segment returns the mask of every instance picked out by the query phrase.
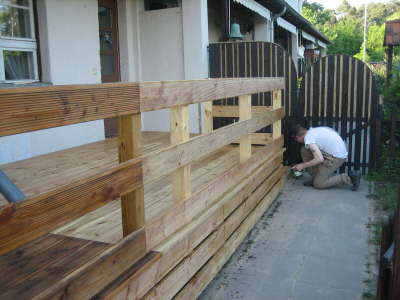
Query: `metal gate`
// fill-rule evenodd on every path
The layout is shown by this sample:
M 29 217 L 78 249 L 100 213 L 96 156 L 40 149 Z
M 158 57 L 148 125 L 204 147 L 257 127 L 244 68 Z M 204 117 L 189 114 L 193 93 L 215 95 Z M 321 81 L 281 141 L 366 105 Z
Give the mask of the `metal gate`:
M 375 166 L 377 156 L 376 149 L 377 117 L 379 98 L 373 74 L 366 64 L 352 57 L 343 55 L 329 55 L 314 63 L 305 74 L 301 84 L 299 101 L 296 108 L 294 117 L 303 124 L 314 127 L 319 126 L 329 126 L 338 131 L 347 144 L 349 153 L 348 161 L 346 167 L 350 169 L 362 170 L 363 174 L 370 168 Z
M 282 95 L 283 104 L 285 108 L 286 116 L 283 122 L 283 126 L 290 116 L 295 114 L 295 108 L 293 104 L 296 103 L 298 90 L 297 85 L 297 72 L 291 56 L 280 46 L 276 44 L 267 42 L 255 42 L 233 42 L 213 43 L 209 45 L 209 63 L 210 77 L 216 78 L 255 77 L 285 77 L 285 88 Z M 272 102 L 272 92 L 258 94 L 252 95 L 252 106 L 270 106 Z M 214 117 L 214 129 L 224 126 L 233 122 L 236 118 Z M 213 102 L 217 105 L 238 105 L 237 98 L 230 98 Z M 290 153 L 296 150 L 292 147 L 287 147 L 285 157 L 290 157 Z M 285 136 L 285 145 L 291 142 Z M 270 132 L 268 127 L 261 132 Z

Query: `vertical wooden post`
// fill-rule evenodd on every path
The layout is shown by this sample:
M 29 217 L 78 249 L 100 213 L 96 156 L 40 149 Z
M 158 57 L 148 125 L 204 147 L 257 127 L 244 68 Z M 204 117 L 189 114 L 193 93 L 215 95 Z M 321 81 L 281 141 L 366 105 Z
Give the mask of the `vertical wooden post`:
M 189 109 L 188 105 L 182 105 L 171 108 L 170 127 L 170 138 L 171 144 L 175 144 L 181 142 L 189 140 L 190 137 L 189 132 Z M 176 170 L 172 173 L 172 192 L 174 201 L 181 201 L 190 196 L 191 192 L 190 179 L 190 165 L 186 165 Z
M 252 110 L 251 95 L 246 95 L 242 96 L 239 96 L 239 117 L 240 121 L 251 119 L 252 115 Z M 249 158 L 251 157 L 251 136 L 250 134 L 246 136 L 241 138 L 240 143 L 240 161 L 241 163 L 245 161 Z
M 118 138 L 119 162 L 123 162 L 141 155 L 142 154 L 141 135 L 141 115 L 139 114 L 123 116 L 118 117 Z M 121 197 L 122 225 L 123 223 L 123 235 L 126 236 L 132 232 L 137 230 L 143 227 L 145 223 L 144 206 L 144 189 L 141 187 L 130 193 Z
M 278 91 L 273 91 L 273 109 L 276 109 L 281 107 L 282 106 L 281 103 L 282 95 L 281 90 L 276 90 Z M 281 120 L 279 120 L 273 123 L 272 134 L 272 139 L 274 140 L 280 137 L 281 135 Z
M 209 133 L 213 131 L 213 119 L 212 108 L 213 104 L 212 101 L 208 101 L 202 103 L 204 110 L 204 133 Z

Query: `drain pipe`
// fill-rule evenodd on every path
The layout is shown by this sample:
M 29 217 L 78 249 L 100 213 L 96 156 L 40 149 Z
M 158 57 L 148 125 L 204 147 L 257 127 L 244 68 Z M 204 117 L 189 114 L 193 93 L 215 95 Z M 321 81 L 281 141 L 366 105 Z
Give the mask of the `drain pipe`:
M 280 17 L 286 13 L 287 9 L 286 5 L 285 7 L 284 5 L 282 11 L 276 14 L 272 14 L 271 24 L 270 37 L 271 42 L 274 42 L 274 28 L 276 20 Z
M 1 169 L 0 172 L 0 192 L 6 199 L 9 203 L 14 203 L 19 202 L 25 199 L 26 198 L 24 194 L 11 180 Z

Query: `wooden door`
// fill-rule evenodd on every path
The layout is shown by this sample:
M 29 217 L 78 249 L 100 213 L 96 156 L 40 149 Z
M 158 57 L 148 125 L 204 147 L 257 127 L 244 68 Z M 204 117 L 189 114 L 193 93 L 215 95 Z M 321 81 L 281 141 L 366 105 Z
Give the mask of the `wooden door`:
M 117 2 L 116 0 L 98 0 L 98 7 L 99 31 L 100 48 L 101 74 L 102 82 L 116 82 L 120 81 L 120 63 L 119 54 L 118 31 L 118 25 Z M 105 120 L 105 133 L 106 137 L 111 137 L 116 135 L 117 131 L 117 123 L 115 118 Z

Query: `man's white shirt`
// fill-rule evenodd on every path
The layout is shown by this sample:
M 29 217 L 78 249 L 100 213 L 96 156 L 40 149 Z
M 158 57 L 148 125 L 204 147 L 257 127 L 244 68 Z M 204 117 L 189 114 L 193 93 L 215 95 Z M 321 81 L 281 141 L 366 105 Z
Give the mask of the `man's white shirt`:
M 307 132 L 304 138 L 305 147 L 308 149 L 310 144 L 316 144 L 320 150 L 330 154 L 335 157 L 345 159 L 347 158 L 348 154 L 347 148 L 345 143 L 337 132 L 332 129 L 328 127 L 316 127 L 314 128 L 310 128 Z

